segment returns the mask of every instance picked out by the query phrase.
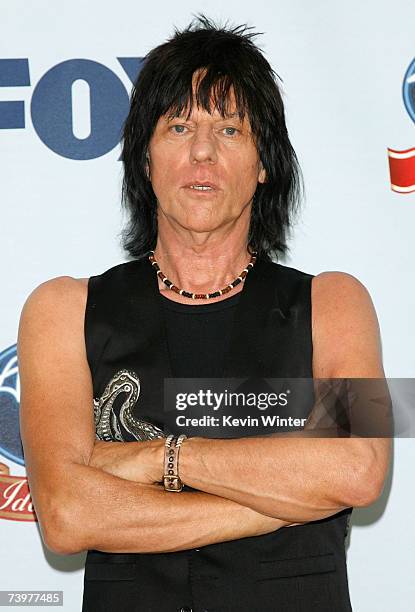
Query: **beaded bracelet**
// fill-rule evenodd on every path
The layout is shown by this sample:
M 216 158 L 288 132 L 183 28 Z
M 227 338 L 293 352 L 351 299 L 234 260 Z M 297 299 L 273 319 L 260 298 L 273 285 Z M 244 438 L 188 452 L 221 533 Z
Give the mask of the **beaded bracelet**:
M 165 490 L 168 491 L 180 492 L 183 488 L 183 484 L 178 473 L 178 460 L 180 448 L 182 441 L 188 437 L 184 434 L 180 434 L 177 438 L 174 434 L 170 434 L 166 439 L 165 444 L 164 467 L 164 472 L 163 481 Z

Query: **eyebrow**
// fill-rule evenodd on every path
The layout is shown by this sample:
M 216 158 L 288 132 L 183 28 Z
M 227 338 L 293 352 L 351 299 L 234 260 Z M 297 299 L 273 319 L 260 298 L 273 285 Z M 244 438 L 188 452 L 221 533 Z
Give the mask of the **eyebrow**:
M 167 115 L 166 118 L 167 121 L 171 121 L 174 119 L 180 119 L 183 117 L 187 117 L 187 113 L 181 111 L 180 115 L 176 115 L 172 116 Z M 230 113 L 220 118 L 223 119 L 233 119 L 237 116 L 239 120 L 240 119 L 238 111 L 233 112 L 235 113 Z
M 236 118 L 240 119 L 239 114 L 238 112 L 233 112 L 235 113 L 228 114 L 222 117 L 222 115 L 218 120 L 218 121 L 222 120 L 223 121 L 227 121 L 225 120 Z M 182 113 L 178 116 L 169 117 L 165 117 L 167 122 L 177 119 L 182 119 L 187 117 L 187 113 Z

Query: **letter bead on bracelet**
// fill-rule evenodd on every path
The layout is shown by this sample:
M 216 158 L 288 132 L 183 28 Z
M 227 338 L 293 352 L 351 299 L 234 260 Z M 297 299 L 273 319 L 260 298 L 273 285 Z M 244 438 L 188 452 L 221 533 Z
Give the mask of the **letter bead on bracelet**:
M 184 434 L 180 434 L 177 438 L 174 434 L 170 434 L 166 439 L 165 444 L 164 467 L 164 474 L 163 481 L 165 490 L 168 491 L 180 492 L 183 488 L 183 484 L 178 473 L 178 459 L 181 443 L 188 437 Z

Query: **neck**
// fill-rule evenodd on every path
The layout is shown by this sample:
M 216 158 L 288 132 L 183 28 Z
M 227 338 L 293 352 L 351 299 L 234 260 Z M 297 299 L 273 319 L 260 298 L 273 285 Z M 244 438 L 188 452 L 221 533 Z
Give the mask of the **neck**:
M 180 289 L 196 293 L 210 293 L 223 288 L 234 280 L 248 264 L 251 258 L 246 244 L 231 246 L 225 249 L 222 244 L 206 249 L 167 244 L 159 237 L 154 251 L 154 255 L 162 273 Z M 159 290 L 168 298 L 185 303 L 195 302 L 190 298 L 179 295 L 170 289 L 158 277 Z M 215 298 L 198 299 L 197 303 L 220 301 L 237 293 L 243 289 L 244 282 L 241 282 L 227 293 Z

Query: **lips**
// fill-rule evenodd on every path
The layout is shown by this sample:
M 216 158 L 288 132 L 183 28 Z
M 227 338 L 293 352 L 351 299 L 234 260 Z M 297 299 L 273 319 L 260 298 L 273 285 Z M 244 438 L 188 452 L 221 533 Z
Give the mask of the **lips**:
M 201 181 L 195 180 L 191 182 L 190 182 L 183 186 L 186 188 L 190 188 L 191 189 L 195 187 L 206 187 L 211 189 L 209 190 L 214 190 L 219 189 L 217 185 L 209 181 Z M 206 190 L 204 191 L 210 191 L 208 190 L 204 189 Z

